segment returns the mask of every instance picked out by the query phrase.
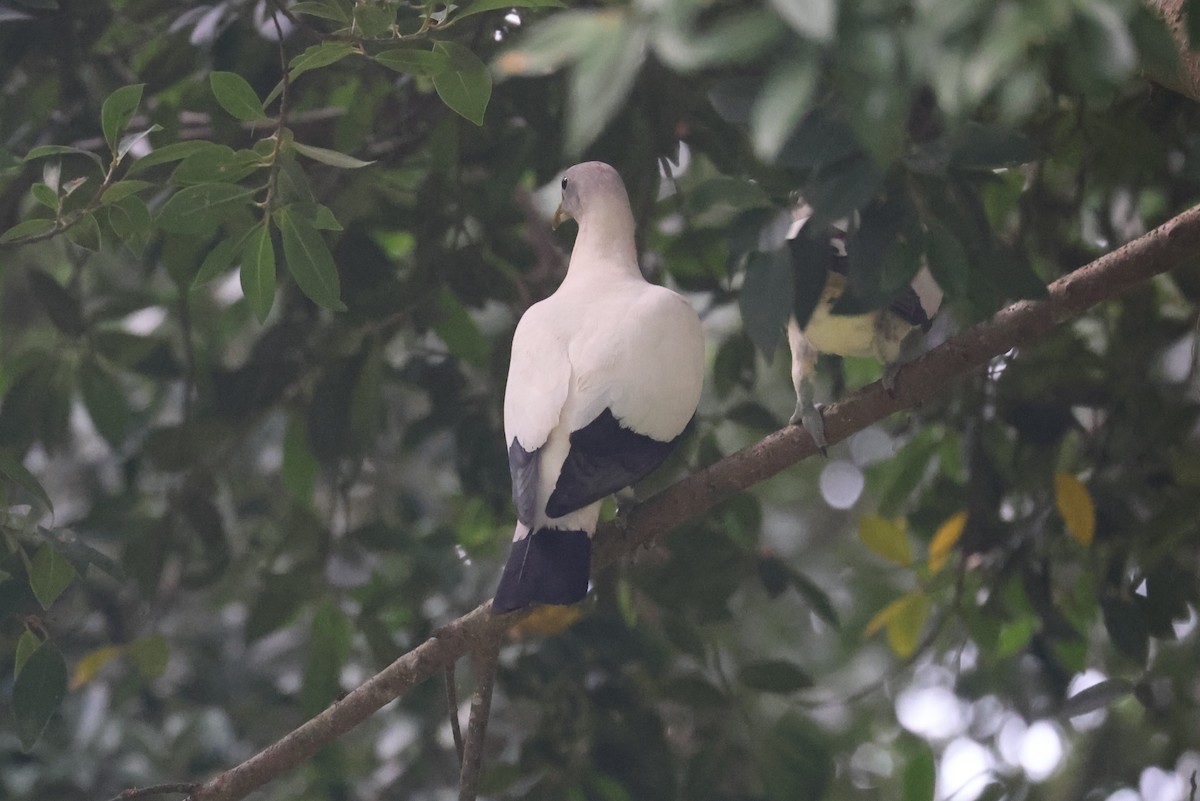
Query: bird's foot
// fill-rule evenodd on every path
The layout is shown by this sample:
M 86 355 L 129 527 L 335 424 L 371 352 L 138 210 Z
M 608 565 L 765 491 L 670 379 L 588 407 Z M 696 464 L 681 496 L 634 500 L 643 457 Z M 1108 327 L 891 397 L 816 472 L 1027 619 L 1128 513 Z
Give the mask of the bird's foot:
M 822 405 L 798 400 L 795 410 L 789 420 L 789 425 L 801 425 L 806 429 L 823 455 L 827 456 L 828 443 L 826 438 L 823 419 L 821 411 Z
M 890 397 L 896 397 L 896 383 L 899 372 L 902 366 L 902 362 L 896 361 L 885 365 L 881 379 L 881 382 Z

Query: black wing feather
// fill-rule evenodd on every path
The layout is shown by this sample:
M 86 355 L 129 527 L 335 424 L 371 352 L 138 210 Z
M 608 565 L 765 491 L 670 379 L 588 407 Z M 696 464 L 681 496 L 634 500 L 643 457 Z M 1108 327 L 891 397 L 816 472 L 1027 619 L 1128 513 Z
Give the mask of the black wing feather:
M 916 291 L 910 285 L 896 294 L 887 309 L 915 327 L 919 327 L 924 331 L 928 331 L 931 326 L 931 322 L 924 308 Z
M 526 452 L 514 436 L 508 451 L 513 500 L 516 507 L 519 521 L 532 528 L 537 505 L 536 500 L 539 471 L 538 449 Z
M 591 423 L 570 434 L 570 449 L 555 487 L 546 505 L 546 514 L 553 519 L 586 506 L 640 480 L 661 464 L 672 451 L 682 434 L 669 441 L 660 441 L 622 426 L 609 409 L 605 409 Z

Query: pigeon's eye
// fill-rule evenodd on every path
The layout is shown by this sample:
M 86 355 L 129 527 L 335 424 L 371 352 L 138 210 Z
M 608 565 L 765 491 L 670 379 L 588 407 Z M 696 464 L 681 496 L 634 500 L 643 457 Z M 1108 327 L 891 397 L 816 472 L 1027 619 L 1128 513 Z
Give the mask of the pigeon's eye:
M 568 178 L 564 177 L 561 182 L 561 186 L 564 191 L 567 187 L 568 183 Z

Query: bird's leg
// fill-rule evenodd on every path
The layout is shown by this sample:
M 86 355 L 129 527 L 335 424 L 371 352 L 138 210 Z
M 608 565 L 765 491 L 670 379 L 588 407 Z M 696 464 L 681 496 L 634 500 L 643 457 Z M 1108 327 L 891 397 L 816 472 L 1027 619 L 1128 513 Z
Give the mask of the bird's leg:
M 791 374 L 797 399 L 795 409 L 789 421 L 789 425 L 803 425 L 823 454 L 826 454 L 827 442 L 825 435 L 823 419 L 818 405 L 814 403 L 815 387 L 811 375 L 816 365 L 818 353 L 797 325 L 795 317 L 789 321 L 787 333 L 792 357 Z
M 886 361 L 881 379 L 881 383 L 890 396 L 895 397 L 896 393 L 896 382 L 899 371 L 906 364 L 911 361 L 918 355 L 920 338 L 917 329 L 913 329 L 901 340 L 898 352 L 894 359 Z

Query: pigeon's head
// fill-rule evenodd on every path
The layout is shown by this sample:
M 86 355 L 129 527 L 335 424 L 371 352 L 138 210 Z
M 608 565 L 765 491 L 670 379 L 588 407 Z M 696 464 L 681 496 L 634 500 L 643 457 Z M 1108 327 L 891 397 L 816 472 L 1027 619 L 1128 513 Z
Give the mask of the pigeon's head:
M 552 220 L 552 227 L 556 227 L 569 218 L 581 222 L 591 209 L 605 210 L 609 208 L 619 208 L 628 209 L 629 201 L 622 179 L 615 169 L 606 163 L 594 161 L 578 164 L 566 170 L 561 180 L 562 200 Z

